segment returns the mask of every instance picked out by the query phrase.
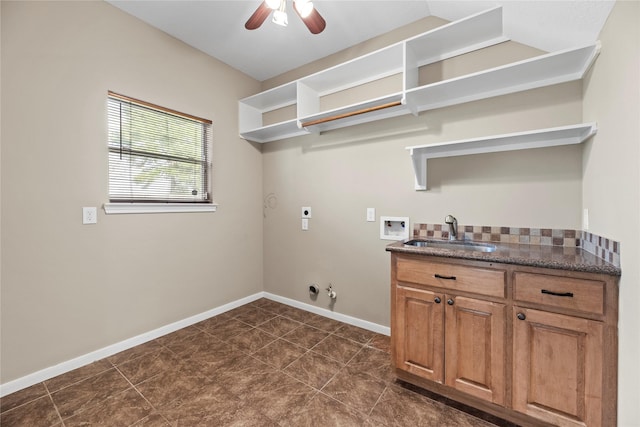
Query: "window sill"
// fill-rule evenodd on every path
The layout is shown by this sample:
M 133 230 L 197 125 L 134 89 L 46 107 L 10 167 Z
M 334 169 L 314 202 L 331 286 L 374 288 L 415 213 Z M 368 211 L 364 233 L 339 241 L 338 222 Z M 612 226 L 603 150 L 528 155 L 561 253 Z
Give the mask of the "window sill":
M 106 214 L 130 214 L 153 213 L 175 213 L 198 212 L 214 212 L 218 209 L 216 204 L 204 204 L 160 203 L 104 203 L 104 209 Z

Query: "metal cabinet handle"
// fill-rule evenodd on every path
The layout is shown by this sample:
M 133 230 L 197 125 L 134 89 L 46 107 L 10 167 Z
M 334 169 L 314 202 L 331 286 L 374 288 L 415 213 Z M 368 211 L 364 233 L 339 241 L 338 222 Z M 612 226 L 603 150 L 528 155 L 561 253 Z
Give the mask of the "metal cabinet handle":
M 451 298 L 450 297 L 447 301 L 447 304 L 450 305 L 454 305 L 454 300 Z
M 434 277 L 439 279 L 450 280 L 456 280 L 456 276 L 444 276 L 439 274 L 435 274 Z
M 556 292 L 543 289 L 542 288 L 541 293 L 544 294 L 562 297 L 573 297 L 574 295 L 573 293 L 569 292 Z
M 441 303 L 441 299 L 440 297 L 436 297 L 435 296 L 434 301 L 436 304 L 440 304 Z
M 520 320 L 524 320 L 526 319 L 526 315 L 523 313 L 519 313 L 518 312 L 517 317 Z

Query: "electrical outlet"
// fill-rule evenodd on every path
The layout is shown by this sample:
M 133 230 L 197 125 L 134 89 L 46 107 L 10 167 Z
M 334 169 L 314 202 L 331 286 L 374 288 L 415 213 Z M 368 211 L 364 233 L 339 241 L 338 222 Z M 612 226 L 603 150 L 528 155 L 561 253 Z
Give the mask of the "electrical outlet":
M 309 222 L 307 218 L 303 218 L 301 221 L 302 221 L 302 230 L 307 231 L 309 228 Z
M 302 207 L 301 210 L 301 218 L 312 218 L 311 207 Z
M 95 207 L 83 207 L 83 224 L 96 224 L 97 222 L 97 208 Z

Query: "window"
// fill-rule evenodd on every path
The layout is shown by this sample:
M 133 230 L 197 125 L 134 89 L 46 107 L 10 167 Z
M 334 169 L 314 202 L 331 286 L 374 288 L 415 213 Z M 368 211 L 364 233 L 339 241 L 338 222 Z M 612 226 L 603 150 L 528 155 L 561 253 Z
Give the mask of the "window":
M 199 118 L 117 94 L 109 91 L 108 99 L 109 200 L 113 203 L 211 204 L 210 187 L 210 169 L 209 148 L 211 144 L 211 121 Z

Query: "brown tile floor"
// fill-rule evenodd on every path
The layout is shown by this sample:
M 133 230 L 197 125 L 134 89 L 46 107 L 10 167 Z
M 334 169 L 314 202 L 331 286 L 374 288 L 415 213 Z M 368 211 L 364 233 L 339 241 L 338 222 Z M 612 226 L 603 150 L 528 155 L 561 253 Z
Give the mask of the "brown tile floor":
M 78 426 L 95 425 L 118 426 L 459 426 L 477 427 L 508 424 L 483 414 L 484 420 L 430 399 L 414 387 L 395 381 L 390 368 L 388 337 L 265 299 L 262 299 L 7 396 L 1 400 L 0 424 L 4 427 L 17 426 Z

